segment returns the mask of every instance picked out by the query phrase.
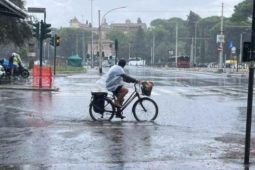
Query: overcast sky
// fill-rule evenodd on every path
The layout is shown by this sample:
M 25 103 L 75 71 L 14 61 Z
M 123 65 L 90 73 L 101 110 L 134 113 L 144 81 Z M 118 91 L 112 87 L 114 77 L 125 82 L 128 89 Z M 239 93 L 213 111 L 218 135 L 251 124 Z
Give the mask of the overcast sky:
M 98 10 L 101 10 L 101 17 L 108 11 L 115 8 L 126 6 L 126 8 L 116 10 L 107 14 L 105 17 L 108 23 L 123 23 L 126 19 L 130 19 L 132 22 L 136 22 L 138 17 L 140 17 L 142 21 L 147 23 L 149 25 L 152 20 L 158 18 L 164 19 L 168 19 L 174 17 L 179 17 L 183 19 L 187 19 L 187 16 L 191 10 L 198 14 L 202 17 L 215 16 L 221 16 L 221 7 L 222 1 L 224 4 L 224 16 L 230 17 L 233 12 L 234 6 L 243 1 L 244 0 L 93 0 L 92 4 L 93 8 L 93 26 L 98 26 Z M 75 16 L 81 21 L 86 21 L 91 22 L 91 0 L 26 0 L 26 7 L 45 7 L 47 12 L 47 22 L 52 24 L 53 27 L 65 27 L 69 26 L 69 21 Z M 41 19 L 43 19 L 43 15 L 36 15 Z

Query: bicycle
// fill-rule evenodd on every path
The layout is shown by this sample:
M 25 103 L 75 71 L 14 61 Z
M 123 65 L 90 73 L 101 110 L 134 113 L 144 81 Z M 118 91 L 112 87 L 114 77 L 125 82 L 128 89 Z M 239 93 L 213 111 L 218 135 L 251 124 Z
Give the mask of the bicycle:
M 134 90 L 127 100 L 124 103 L 121 107 L 119 107 L 115 106 L 114 102 L 116 98 L 114 94 L 113 96 L 113 93 L 111 97 L 106 96 L 109 94 L 106 92 L 92 92 L 91 103 L 90 101 L 89 110 L 91 118 L 95 121 L 101 121 L 106 120 L 110 121 L 117 113 L 123 113 L 123 112 L 134 99 L 137 98 L 132 107 L 132 112 L 134 116 L 137 121 L 153 121 L 157 118 L 158 112 L 158 107 L 155 101 L 148 97 L 141 96 L 138 91 L 137 87 L 137 83 L 134 83 Z M 146 91 L 145 87 L 141 86 L 142 95 L 149 96 L 150 96 L 151 92 L 152 91 Z

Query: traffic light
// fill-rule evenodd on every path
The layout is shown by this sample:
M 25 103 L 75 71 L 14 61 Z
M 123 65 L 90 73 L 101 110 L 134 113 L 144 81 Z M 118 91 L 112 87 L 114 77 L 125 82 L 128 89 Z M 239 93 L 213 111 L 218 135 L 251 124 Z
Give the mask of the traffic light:
M 115 39 L 115 51 L 118 51 L 118 41 L 119 40 Z
M 240 53 L 240 49 L 238 47 L 236 50 L 236 55 L 239 55 Z
M 55 41 L 55 37 L 51 37 L 50 41 L 50 45 L 54 46 Z
M 33 25 L 32 32 L 33 37 L 34 37 L 38 39 L 39 37 L 39 29 L 40 25 L 39 22 L 31 24 Z
M 105 57 L 105 53 L 103 51 L 102 53 L 102 57 L 104 58 Z
M 52 24 L 48 24 L 42 21 L 41 22 L 41 39 L 43 40 L 51 37 L 50 31 L 51 33 L 51 27 L 50 29 L 51 25 Z
M 60 44 L 60 36 L 56 35 L 55 37 L 56 39 L 55 40 L 56 46 L 59 46 Z
M 242 62 L 248 62 L 253 61 L 251 53 L 251 42 L 244 42 L 243 45 L 242 60 Z

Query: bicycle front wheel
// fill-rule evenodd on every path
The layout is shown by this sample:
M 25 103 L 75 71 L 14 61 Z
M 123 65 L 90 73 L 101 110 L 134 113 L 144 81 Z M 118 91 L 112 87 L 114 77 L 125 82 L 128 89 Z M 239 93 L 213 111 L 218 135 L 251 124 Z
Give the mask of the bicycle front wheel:
M 102 103 L 104 103 L 103 107 L 97 108 L 97 107 L 93 101 L 91 102 L 89 107 L 89 111 L 91 118 L 95 121 L 110 121 L 113 117 L 115 112 L 115 108 L 112 103 L 110 99 L 106 98 L 103 98 L 105 99 L 101 99 L 105 101 Z
M 155 120 L 158 114 L 158 107 L 155 101 L 149 98 L 145 97 L 143 98 L 141 98 L 134 103 L 132 110 L 134 116 L 137 121 L 151 121 Z

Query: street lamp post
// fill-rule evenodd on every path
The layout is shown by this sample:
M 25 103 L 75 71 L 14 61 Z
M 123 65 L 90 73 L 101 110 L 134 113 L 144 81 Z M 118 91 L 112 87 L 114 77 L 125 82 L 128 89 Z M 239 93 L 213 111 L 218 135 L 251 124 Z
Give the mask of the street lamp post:
M 197 65 L 197 38 L 198 40 L 197 35 L 197 31 L 198 23 L 201 21 L 197 20 L 199 21 L 194 22 L 195 31 L 194 32 L 194 39 L 192 36 L 192 49 L 193 47 L 192 51 L 192 55 L 191 66 L 194 67 L 192 66 Z
M 177 62 L 178 60 L 178 23 L 176 23 L 176 42 L 175 49 L 176 47 L 175 52 L 175 59 L 176 69 L 178 66 Z
M 220 71 L 223 71 L 223 41 L 221 41 L 220 44 L 220 49 L 221 49 L 219 53 L 219 67 Z M 223 32 L 224 34 L 223 29 L 223 21 L 224 23 L 223 19 L 224 21 L 223 14 L 223 5 L 225 4 L 222 3 L 221 18 L 221 25 L 220 29 L 221 27 L 220 34 L 222 38 L 224 36 Z
M 94 43 L 93 40 L 93 0 L 91 0 L 91 66 L 93 69 L 94 65 L 94 57 L 93 59 L 94 55 L 93 44 Z
M 196 23 L 195 21 L 195 32 L 194 45 L 195 49 L 194 47 L 194 57 L 193 55 L 194 59 L 193 57 L 194 63 L 197 67 L 197 26 L 199 22 L 198 20 Z
M 102 74 L 102 28 L 101 23 L 100 10 L 98 10 L 98 15 L 99 25 L 98 29 L 99 39 L 99 45 L 98 43 L 99 49 L 99 73 Z M 105 16 L 111 12 L 119 9 L 126 8 L 126 6 L 123 6 L 119 7 L 111 9 L 104 14 L 102 18 L 102 22 L 104 20 Z
M 102 74 L 102 45 L 101 34 L 101 30 L 100 15 L 100 10 L 98 11 L 99 23 L 98 33 L 99 35 L 99 73 Z

